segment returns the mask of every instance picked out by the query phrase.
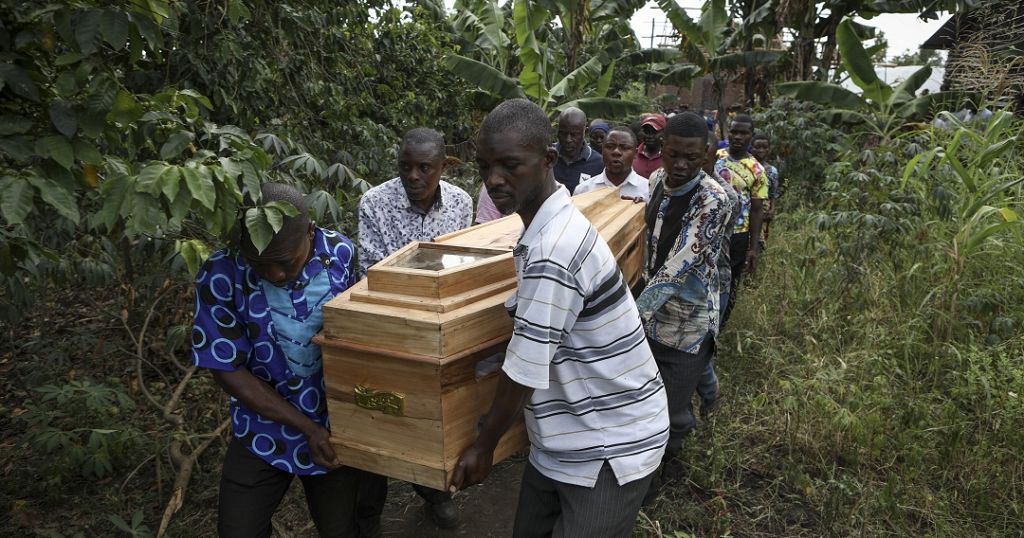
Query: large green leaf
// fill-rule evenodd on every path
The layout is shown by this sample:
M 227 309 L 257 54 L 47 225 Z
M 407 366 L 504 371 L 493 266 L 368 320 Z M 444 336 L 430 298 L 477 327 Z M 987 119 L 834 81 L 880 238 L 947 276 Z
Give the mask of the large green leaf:
M 543 24 L 549 13 L 537 3 L 526 0 L 515 0 L 513 8 L 513 21 L 515 30 L 516 42 L 519 47 L 519 58 L 522 68 L 519 79 L 524 93 L 528 96 L 539 101 L 546 101 L 548 93 L 544 83 L 543 71 L 541 63 L 543 52 L 535 33 Z
M 574 89 L 585 87 L 593 83 L 601 76 L 602 68 L 601 62 L 599 56 L 595 56 L 567 75 L 552 87 L 549 94 L 552 101 L 556 101 L 561 97 L 571 94 Z
M 657 0 L 658 5 L 666 15 L 673 27 L 682 37 L 680 49 L 688 60 L 706 69 L 710 67 L 708 57 L 702 48 L 704 35 L 702 29 L 685 11 L 675 0 Z
M 524 92 L 516 80 L 509 77 L 494 68 L 476 60 L 455 54 L 449 54 L 444 58 L 444 62 L 455 74 L 472 83 L 491 94 L 503 99 L 507 99 L 519 97 L 524 97 Z
M 6 63 L 0 63 L 0 91 L 6 86 L 10 87 L 13 92 L 32 101 L 39 101 L 38 88 L 27 72 L 14 64 Z
M 49 116 L 53 124 L 60 133 L 69 138 L 73 137 L 78 128 L 79 120 L 72 103 L 62 100 L 53 100 L 49 106 Z
M 186 130 L 178 130 L 171 134 L 166 141 L 161 147 L 160 154 L 161 159 L 169 160 L 178 157 L 181 153 L 194 139 L 194 134 Z
M 596 91 L 597 96 L 602 97 L 606 97 L 609 90 L 612 78 L 613 78 L 617 62 L 617 60 L 613 60 L 607 67 L 599 79 L 597 84 Z
M 615 19 L 623 19 L 628 20 L 641 8 L 646 4 L 646 0 L 593 0 L 590 13 L 590 20 L 596 23 L 604 20 Z
M 862 89 L 864 98 L 880 103 L 887 102 L 891 93 L 891 88 L 877 77 L 871 58 L 864 47 L 851 20 L 846 18 L 839 25 L 836 32 L 836 41 L 841 54 L 842 61 L 853 82 Z
M 729 18 L 727 13 L 725 0 L 707 0 L 703 5 L 700 19 L 698 24 L 703 35 L 702 44 L 707 50 L 714 54 L 718 53 L 724 40 L 725 34 L 724 30 L 729 23 Z
M 196 168 L 186 166 L 179 169 L 192 196 L 196 199 L 208 210 L 214 210 L 216 199 L 216 190 L 209 169 L 203 166 Z
M 57 182 L 43 177 L 32 175 L 28 179 L 39 192 L 41 198 L 61 215 L 77 224 L 79 220 L 80 216 L 76 200 L 73 193 L 65 188 Z
M 23 178 L 3 178 L 7 180 L 0 189 L 0 212 L 9 225 L 21 224 L 31 210 L 33 206 L 33 196 L 34 192 L 31 184 Z
M 659 84 L 691 88 L 693 83 L 693 80 L 703 74 L 703 70 L 698 66 L 687 64 L 678 64 L 671 66 L 667 71 L 660 71 L 653 73 L 657 77 L 656 82 Z
M 274 232 L 272 226 L 268 221 L 265 213 L 262 208 L 248 208 L 245 213 L 245 224 L 250 238 L 258 253 L 262 253 L 270 243 L 273 238 Z
M 678 49 L 668 48 L 650 48 L 631 52 L 625 55 L 620 59 L 634 66 L 656 63 L 670 63 L 679 60 L 682 54 Z
M 477 45 L 496 52 L 505 50 L 510 44 L 510 40 L 503 30 L 505 21 L 503 10 L 496 1 L 489 1 L 484 3 L 478 18 L 481 30 L 481 38 L 485 40 L 477 39 Z
M 578 99 L 564 103 L 558 106 L 556 110 L 560 111 L 570 107 L 577 107 L 584 111 L 588 117 L 617 118 L 621 118 L 634 115 L 643 111 L 645 107 L 641 104 L 626 100 L 603 97 L 588 97 Z
M 926 116 L 932 110 L 960 110 L 966 102 L 980 102 L 981 95 L 973 92 L 947 91 L 945 92 L 936 92 L 914 98 L 901 106 L 896 111 L 898 116 L 908 119 L 919 119 Z
M 761 66 L 769 65 L 776 62 L 782 57 L 782 53 L 773 51 L 764 51 L 756 50 L 732 53 L 714 57 L 711 61 L 712 66 L 714 70 L 734 71 Z
M 66 169 L 70 170 L 74 163 L 74 153 L 72 144 L 63 136 L 55 135 L 38 139 L 35 148 L 37 153 L 52 159 Z
M 916 91 L 924 84 L 925 84 L 931 75 L 933 69 L 929 66 L 924 66 L 916 71 L 908 77 L 895 88 L 892 95 L 889 100 L 889 106 L 895 106 L 914 99 Z
M 776 89 L 780 95 L 828 106 L 850 109 L 857 109 L 864 108 L 867 104 L 860 96 L 838 85 L 816 81 L 799 81 L 777 84 Z

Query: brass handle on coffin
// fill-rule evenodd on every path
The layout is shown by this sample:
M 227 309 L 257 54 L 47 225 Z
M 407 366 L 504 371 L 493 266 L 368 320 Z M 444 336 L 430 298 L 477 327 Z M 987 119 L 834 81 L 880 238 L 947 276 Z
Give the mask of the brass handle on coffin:
M 362 408 L 379 411 L 388 414 L 399 417 L 404 416 L 404 401 L 405 395 L 400 393 L 389 391 L 383 391 L 360 385 L 356 385 L 354 389 L 354 397 L 356 405 Z

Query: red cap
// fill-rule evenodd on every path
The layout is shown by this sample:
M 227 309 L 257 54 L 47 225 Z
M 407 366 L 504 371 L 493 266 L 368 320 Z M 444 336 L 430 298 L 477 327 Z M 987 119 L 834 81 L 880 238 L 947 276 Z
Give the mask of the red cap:
M 666 126 L 667 122 L 667 118 L 662 114 L 653 114 L 648 116 L 643 120 L 642 125 L 643 126 L 649 125 L 655 128 L 656 131 L 662 131 Z

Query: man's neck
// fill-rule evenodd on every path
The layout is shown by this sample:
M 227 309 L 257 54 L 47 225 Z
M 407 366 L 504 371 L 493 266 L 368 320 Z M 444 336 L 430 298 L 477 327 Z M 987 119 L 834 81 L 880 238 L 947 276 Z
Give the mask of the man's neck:
M 737 160 L 741 160 L 747 157 L 750 154 L 746 150 L 738 151 L 731 148 L 728 150 L 728 154 L 734 159 Z
M 439 184 L 432 197 L 431 196 L 418 201 L 414 201 L 410 200 L 410 203 L 414 206 L 419 208 L 425 213 L 429 213 L 429 212 L 436 202 L 440 194 L 440 186 Z
M 524 230 L 528 229 L 537 213 L 546 200 L 558 190 L 559 184 L 555 181 L 553 176 L 549 176 L 548 181 L 543 185 L 538 194 L 530 203 L 520 208 L 517 212 L 523 222 Z
M 631 169 L 627 168 L 627 169 L 620 173 L 614 173 L 606 168 L 605 173 L 606 178 L 615 186 L 620 186 L 628 177 L 630 173 Z

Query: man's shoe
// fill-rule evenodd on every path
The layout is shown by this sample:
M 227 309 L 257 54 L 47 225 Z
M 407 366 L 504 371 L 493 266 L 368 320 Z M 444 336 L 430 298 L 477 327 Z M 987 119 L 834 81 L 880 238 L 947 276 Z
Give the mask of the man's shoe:
M 720 395 L 710 400 L 701 400 L 700 415 L 702 420 L 707 420 L 712 415 L 719 410 L 721 403 L 721 397 Z
M 426 509 L 430 517 L 439 528 L 446 529 L 455 529 L 459 524 L 459 512 L 457 507 L 452 500 L 447 500 L 439 503 L 426 503 Z

